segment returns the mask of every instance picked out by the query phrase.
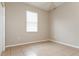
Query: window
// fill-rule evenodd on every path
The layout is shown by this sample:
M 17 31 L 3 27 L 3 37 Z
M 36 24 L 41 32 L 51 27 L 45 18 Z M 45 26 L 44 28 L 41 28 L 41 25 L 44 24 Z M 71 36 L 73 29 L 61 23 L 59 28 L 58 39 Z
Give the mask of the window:
M 38 14 L 34 12 L 28 11 L 26 11 L 26 31 L 29 32 L 37 32 L 38 31 L 38 27 L 37 29 L 38 25 Z

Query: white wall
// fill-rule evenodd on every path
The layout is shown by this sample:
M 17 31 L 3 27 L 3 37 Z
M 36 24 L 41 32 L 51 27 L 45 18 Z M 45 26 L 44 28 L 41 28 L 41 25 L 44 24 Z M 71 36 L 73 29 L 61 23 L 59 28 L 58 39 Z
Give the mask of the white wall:
M 48 33 L 49 29 L 49 25 L 48 27 L 49 24 L 48 17 L 48 12 L 42 10 L 32 6 L 24 4 L 25 3 L 6 3 L 6 46 L 19 44 L 31 42 L 37 41 L 46 40 L 49 38 L 49 31 Z M 32 11 L 37 12 L 39 16 L 38 17 L 38 23 L 39 21 L 38 25 L 39 23 L 38 27 L 39 26 L 38 28 L 38 32 L 36 33 L 27 33 L 26 30 L 26 10 L 28 10 Z
M 0 2 L 0 55 L 2 51 L 2 18 L 3 20 L 2 11 L 2 6 Z
M 36 41 L 45 40 L 51 37 L 49 36 L 51 35 L 52 40 L 55 40 L 66 43 L 77 46 L 79 46 L 79 3 L 66 3 L 54 10 L 53 10 L 49 13 L 47 12 L 32 6 L 27 5 L 23 3 L 6 3 L 6 46 L 11 45 L 13 45 L 22 43 L 26 43 Z M 39 32 L 37 33 L 27 33 L 25 29 L 26 23 L 25 25 L 26 16 L 25 14 L 26 10 L 30 10 L 38 13 L 39 15 Z M 48 18 L 49 17 L 51 18 Z
M 5 50 L 5 7 L 1 5 L 3 4 L 0 3 L 0 55 L 2 51 Z
M 52 40 L 55 40 L 66 43 L 76 46 L 79 46 L 79 3 L 66 3 L 56 9 L 51 11 L 50 14 L 51 12 L 50 17 L 51 15 L 51 22 L 50 20 L 51 24 L 51 36 Z

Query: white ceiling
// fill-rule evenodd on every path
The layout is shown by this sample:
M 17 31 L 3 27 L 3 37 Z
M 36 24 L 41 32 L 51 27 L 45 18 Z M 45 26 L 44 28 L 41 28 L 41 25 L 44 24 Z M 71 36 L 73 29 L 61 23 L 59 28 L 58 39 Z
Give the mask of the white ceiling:
M 65 2 L 27 2 L 27 4 L 32 5 L 41 9 L 48 11 L 57 7 L 63 4 Z

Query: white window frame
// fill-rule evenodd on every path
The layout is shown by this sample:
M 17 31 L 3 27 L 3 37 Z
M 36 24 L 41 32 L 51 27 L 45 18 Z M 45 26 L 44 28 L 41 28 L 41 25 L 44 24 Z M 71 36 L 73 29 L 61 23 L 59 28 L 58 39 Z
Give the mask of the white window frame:
M 37 12 L 33 12 L 33 11 L 26 11 L 26 32 L 38 32 L 38 13 Z M 34 19 L 34 18 L 36 18 Z M 37 20 L 35 21 L 35 20 Z M 29 15 L 30 14 L 30 15 Z M 35 16 L 36 16 L 36 17 Z M 35 24 L 36 23 L 36 24 Z

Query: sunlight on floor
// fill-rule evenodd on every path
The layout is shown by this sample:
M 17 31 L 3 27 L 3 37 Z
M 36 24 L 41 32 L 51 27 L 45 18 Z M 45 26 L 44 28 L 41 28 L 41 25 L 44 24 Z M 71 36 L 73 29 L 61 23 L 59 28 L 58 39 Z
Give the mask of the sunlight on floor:
M 36 56 L 38 55 L 34 52 L 29 52 L 25 55 L 30 56 Z

